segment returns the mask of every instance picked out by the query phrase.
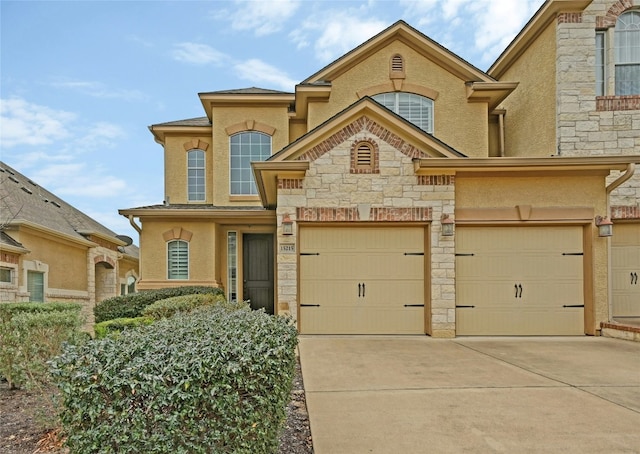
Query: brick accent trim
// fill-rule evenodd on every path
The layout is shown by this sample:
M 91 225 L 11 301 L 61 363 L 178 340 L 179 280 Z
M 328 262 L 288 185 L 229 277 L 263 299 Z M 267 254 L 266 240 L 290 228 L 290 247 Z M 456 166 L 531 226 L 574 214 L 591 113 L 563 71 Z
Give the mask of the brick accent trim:
M 621 331 L 625 331 L 635 333 L 640 333 L 640 327 L 637 327 L 626 325 L 615 323 L 602 322 L 600 323 L 601 329 L 612 329 Z
M 628 95 L 624 96 L 600 96 L 596 97 L 596 111 L 617 111 L 636 110 L 640 110 L 640 95 Z
M 596 16 L 596 29 L 605 29 L 610 28 L 615 26 L 618 16 L 635 5 L 633 0 L 619 0 L 612 5 L 604 16 Z
M 583 16 L 582 12 L 566 12 L 564 13 L 558 13 L 557 20 L 558 24 L 567 23 L 583 23 Z
M 303 187 L 303 179 L 278 179 L 278 189 L 302 189 Z
M 302 207 L 298 207 L 296 211 L 296 216 L 298 221 L 316 222 L 346 222 L 360 221 L 357 208 L 350 208 L 314 207 L 308 208 Z M 404 208 L 397 208 L 375 207 L 371 209 L 369 221 L 378 222 L 407 222 L 428 221 L 432 220 L 432 207 Z
M 109 257 L 105 255 L 99 255 L 95 257 L 94 258 L 94 264 L 96 265 L 99 263 L 104 263 L 108 264 L 111 269 L 115 268 L 116 264 L 114 260 Z
M 442 186 L 451 185 L 455 185 L 455 175 L 422 175 L 418 177 L 418 184 L 421 185 Z
M 612 220 L 640 219 L 640 207 L 636 206 L 611 206 L 611 216 Z
M 356 134 L 364 131 L 369 133 L 388 143 L 407 156 L 411 158 L 429 158 L 427 154 L 415 147 L 409 144 L 400 137 L 367 117 L 364 116 L 351 123 L 301 155 L 297 160 L 303 160 L 314 161 L 326 153 L 332 150 L 343 143 Z
M 2 262 L 14 264 L 19 264 L 19 256 L 16 254 L 9 253 L 5 252 L 1 252 L 0 255 L 0 262 Z

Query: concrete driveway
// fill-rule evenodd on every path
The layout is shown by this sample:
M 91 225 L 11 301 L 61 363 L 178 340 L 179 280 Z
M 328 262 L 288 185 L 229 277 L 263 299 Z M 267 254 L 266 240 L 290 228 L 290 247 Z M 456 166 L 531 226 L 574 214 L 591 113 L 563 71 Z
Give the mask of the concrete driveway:
M 301 336 L 299 348 L 315 454 L 399 453 L 583 453 L 587 452 L 640 453 L 640 343 L 600 337 L 506 338 L 462 338 L 443 340 L 420 336 L 395 337 L 343 336 Z

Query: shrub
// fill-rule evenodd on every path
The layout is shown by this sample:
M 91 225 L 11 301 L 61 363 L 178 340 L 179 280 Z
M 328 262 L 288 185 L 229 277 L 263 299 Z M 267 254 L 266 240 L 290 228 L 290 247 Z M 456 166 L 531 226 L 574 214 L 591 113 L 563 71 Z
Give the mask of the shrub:
M 188 312 L 198 307 L 216 305 L 221 305 L 232 309 L 240 306 L 234 303 L 227 303 L 224 294 L 193 294 L 173 297 L 157 301 L 148 306 L 142 311 L 143 315 L 152 317 L 155 319 L 169 318 L 178 312 Z
M 64 342 L 79 343 L 87 337 L 80 332 L 83 321 L 80 315 L 81 308 L 80 304 L 66 303 L 2 303 L 0 307 L 0 373 L 8 382 L 11 388 L 46 386 L 49 382 L 49 376 L 46 362 L 60 353 Z
M 130 294 L 109 298 L 97 303 L 94 308 L 95 321 L 97 323 L 118 318 L 133 318 L 141 316 L 145 307 L 157 301 L 171 297 L 192 294 L 204 294 L 208 293 L 217 294 L 223 294 L 222 289 L 216 287 L 196 286 L 186 286 L 182 287 L 170 288 L 154 290 L 148 290 Z
M 51 363 L 53 374 L 60 388 L 63 407 L 60 418 L 68 436 L 67 443 L 72 452 L 95 453 L 137 452 L 154 453 L 275 453 L 278 446 L 278 434 L 284 420 L 295 368 L 296 331 L 285 319 L 246 309 L 233 311 L 220 307 L 204 307 L 187 314 L 182 313 L 140 329 L 123 331 L 118 338 L 107 338 L 79 346 L 70 346 Z
M 137 328 L 135 327 L 146 326 L 154 322 L 154 317 L 142 316 L 144 317 L 128 318 L 119 318 L 98 323 L 94 326 L 95 336 L 97 340 L 113 334 L 119 333 L 126 329 Z

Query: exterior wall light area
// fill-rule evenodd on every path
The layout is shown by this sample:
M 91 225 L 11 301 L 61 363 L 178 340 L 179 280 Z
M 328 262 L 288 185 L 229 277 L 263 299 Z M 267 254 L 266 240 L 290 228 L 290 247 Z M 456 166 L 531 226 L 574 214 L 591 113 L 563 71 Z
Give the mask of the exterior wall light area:
M 290 218 L 288 214 L 287 214 L 283 216 L 282 225 L 282 234 L 285 235 L 293 235 L 293 222 Z
M 454 234 L 454 226 L 455 224 L 453 219 L 447 214 L 443 214 L 441 220 L 441 226 L 442 228 L 441 232 L 442 236 L 453 236 Z
M 598 227 L 598 231 L 599 237 L 611 237 L 613 233 L 613 223 L 608 217 L 596 216 L 595 221 L 596 226 Z

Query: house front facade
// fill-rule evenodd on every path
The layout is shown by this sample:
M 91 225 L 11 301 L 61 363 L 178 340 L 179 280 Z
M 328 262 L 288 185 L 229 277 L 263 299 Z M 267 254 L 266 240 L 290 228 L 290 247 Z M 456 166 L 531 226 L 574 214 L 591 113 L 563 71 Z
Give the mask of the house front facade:
M 52 302 L 59 301 L 80 303 L 88 326 L 92 325 L 94 304 L 106 298 L 136 291 L 136 286 L 139 275 L 139 250 L 128 237 L 118 235 L 63 200 L 4 162 L 0 162 L 0 303 L 25 302 Z
M 230 300 L 249 300 L 253 308 L 294 317 L 301 334 L 426 334 L 436 337 L 463 335 L 595 335 L 627 298 L 626 316 L 640 316 L 640 287 L 617 288 L 615 283 L 640 268 L 640 189 L 634 166 L 640 158 L 640 92 L 619 94 L 609 78 L 603 93 L 596 93 L 596 18 L 608 11 L 600 1 L 557 0 L 546 2 L 488 72 L 481 71 L 404 22 L 398 22 L 298 84 L 292 93 L 255 88 L 199 93 L 206 116 L 154 125 L 149 128 L 164 150 L 165 191 L 164 204 L 120 210 L 139 229 L 141 254 L 139 289 L 184 285 L 215 285 L 223 287 Z M 614 237 L 599 237 L 599 225 L 614 217 Z M 630 4 L 616 14 L 636 16 L 636 7 Z M 577 59 L 567 46 L 578 46 L 587 57 Z M 610 103 L 625 110 L 603 110 L 600 105 Z M 604 72 L 619 77 L 612 62 Z

